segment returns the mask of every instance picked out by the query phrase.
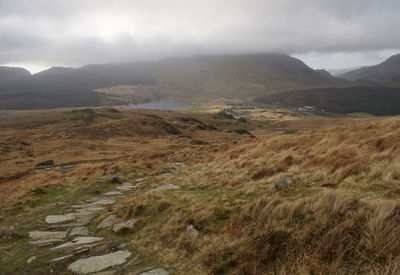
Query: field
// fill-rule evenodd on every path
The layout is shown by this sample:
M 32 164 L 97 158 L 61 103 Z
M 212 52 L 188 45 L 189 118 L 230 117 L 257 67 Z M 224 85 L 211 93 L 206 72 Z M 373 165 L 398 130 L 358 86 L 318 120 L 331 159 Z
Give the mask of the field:
M 127 195 L 108 207 L 101 217 L 114 212 L 121 220 L 136 219 L 134 228 L 121 234 L 98 231 L 109 238 L 128 241 L 129 247 L 174 274 L 327 274 L 395 274 L 400 272 L 400 145 L 400 117 L 323 117 L 281 109 L 239 108 L 225 102 L 216 102 L 214 107 L 175 112 L 163 111 L 128 110 L 110 108 L 82 109 L 47 112 L 1 120 L 0 128 L 0 227 L 14 226 L 18 238 L 0 239 L 0 273 L 22 273 L 43 274 L 50 270 L 61 271 L 72 259 L 49 265 L 47 261 L 56 255 L 37 247 L 27 246 L 27 232 L 38 226 L 45 215 L 56 213 L 85 197 L 97 194 L 113 187 L 101 177 L 116 173 L 123 182 L 145 177 L 146 181 Z M 181 189 L 145 194 L 149 189 L 172 183 Z M 285 175 L 293 181 L 287 188 L 275 188 L 274 184 Z M 232 109 L 233 118 L 214 111 L 222 106 Z M 31 265 L 24 264 L 32 254 L 41 256 Z M 35 166 L 45 160 L 53 160 L 54 166 Z M 90 229 L 94 231 L 101 219 L 96 219 Z M 173 165 L 181 168 L 174 172 Z

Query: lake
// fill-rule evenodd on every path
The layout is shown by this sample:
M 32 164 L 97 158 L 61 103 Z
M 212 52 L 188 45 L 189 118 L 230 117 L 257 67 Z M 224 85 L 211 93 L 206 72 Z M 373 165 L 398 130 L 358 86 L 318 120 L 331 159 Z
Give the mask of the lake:
M 173 110 L 171 111 L 189 108 L 193 107 L 192 106 L 192 104 L 188 102 L 181 101 L 175 102 L 164 102 L 161 101 L 157 102 L 153 102 L 141 104 L 136 104 L 130 105 L 126 108 L 133 109 L 149 109 L 168 110 Z

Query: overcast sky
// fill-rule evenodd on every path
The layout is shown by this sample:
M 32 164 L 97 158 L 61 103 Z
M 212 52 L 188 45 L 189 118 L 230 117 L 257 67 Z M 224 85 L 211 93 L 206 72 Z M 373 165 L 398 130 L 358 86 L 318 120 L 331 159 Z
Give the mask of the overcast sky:
M 332 69 L 375 64 L 395 53 L 400 52 L 400 0 L 79 0 L 0 0 L 0 64 L 24 66 L 34 72 L 52 65 L 75 66 L 91 63 L 121 62 L 138 60 L 157 59 L 168 56 L 203 54 L 262 52 L 278 52 L 290 54 L 300 58 L 310 67 Z

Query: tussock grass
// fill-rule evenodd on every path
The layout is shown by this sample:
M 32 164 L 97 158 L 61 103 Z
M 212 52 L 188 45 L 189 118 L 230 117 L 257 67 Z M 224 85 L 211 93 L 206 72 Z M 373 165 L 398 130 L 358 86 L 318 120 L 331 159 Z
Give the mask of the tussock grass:
M 138 218 L 140 225 L 131 237 L 134 247 L 142 247 L 143 252 L 158 256 L 160 261 L 172 267 L 177 274 L 184 274 L 188 270 L 198 270 L 200 274 L 392 274 L 397 272 L 400 255 L 399 138 L 399 118 L 388 118 L 369 122 L 362 121 L 357 124 L 298 131 L 291 135 L 257 131 L 257 139 L 221 144 L 208 152 L 202 163 L 190 166 L 174 177 L 152 183 L 156 186 L 168 182 L 181 186 L 180 190 L 145 196 L 141 195 L 146 186 L 117 206 L 112 210 L 122 216 Z M 283 176 L 291 176 L 295 182 L 287 189 L 275 190 L 273 183 Z M 190 224 L 200 233 L 194 237 L 186 228 Z

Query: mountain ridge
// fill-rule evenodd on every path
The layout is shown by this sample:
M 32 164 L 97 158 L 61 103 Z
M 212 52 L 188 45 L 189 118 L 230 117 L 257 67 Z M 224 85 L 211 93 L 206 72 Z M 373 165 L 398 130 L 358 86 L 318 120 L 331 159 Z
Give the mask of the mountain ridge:
M 344 73 L 344 74 L 337 76 L 350 81 L 355 81 L 359 80 L 370 81 L 385 85 L 386 85 L 395 77 L 400 74 L 400 54 L 395 54 L 397 55 L 393 55 L 386 60 L 378 64 L 373 66 L 363 67 L 359 69 Z

